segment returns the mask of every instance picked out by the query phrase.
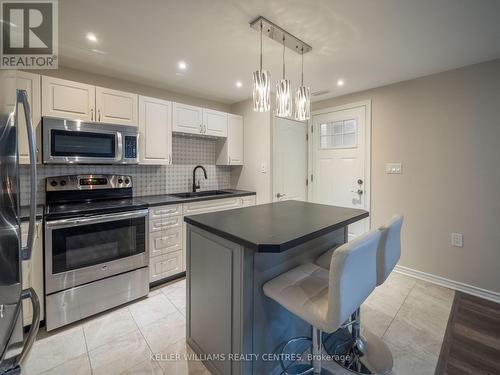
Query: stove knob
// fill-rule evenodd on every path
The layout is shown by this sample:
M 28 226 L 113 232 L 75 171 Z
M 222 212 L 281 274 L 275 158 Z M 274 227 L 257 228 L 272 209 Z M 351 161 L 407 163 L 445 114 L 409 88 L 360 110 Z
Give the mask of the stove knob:
M 65 180 L 61 180 L 60 183 L 61 186 L 65 186 L 66 185 L 66 181 Z
M 123 179 L 119 178 L 118 181 L 119 184 L 122 184 L 124 182 Z
M 53 180 L 53 182 L 52 180 L 50 184 L 52 187 L 56 187 L 58 185 L 57 181 Z
M 127 186 L 130 182 L 130 180 L 129 179 L 125 179 L 125 184 L 127 184 Z

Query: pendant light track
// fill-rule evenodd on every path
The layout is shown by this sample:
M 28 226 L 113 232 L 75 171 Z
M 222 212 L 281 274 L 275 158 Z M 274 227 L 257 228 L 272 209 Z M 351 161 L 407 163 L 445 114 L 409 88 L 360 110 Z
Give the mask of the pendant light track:
M 262 16 L 260 16 L 251 22 L 250 21 L 250 26 L 259 32 L 262 24 L 263 34 L 273 40 L 281 44 L 283 40 L 284 36 L 286 40 L 285 46 L 290 49 L 299 54 L 303 53 L 307 53 L 312 50 L 312 47 L 308 44 L 296 37 L 292 34 Z

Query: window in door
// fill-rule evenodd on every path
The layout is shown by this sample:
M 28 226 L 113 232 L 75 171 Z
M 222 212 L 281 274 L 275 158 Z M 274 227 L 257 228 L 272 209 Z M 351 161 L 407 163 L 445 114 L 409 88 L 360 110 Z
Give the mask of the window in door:
M 323 149 L 348 148 L 353 148 L 357 147 L 357 119 L 349 119 L 320 124 L 320 148 Z

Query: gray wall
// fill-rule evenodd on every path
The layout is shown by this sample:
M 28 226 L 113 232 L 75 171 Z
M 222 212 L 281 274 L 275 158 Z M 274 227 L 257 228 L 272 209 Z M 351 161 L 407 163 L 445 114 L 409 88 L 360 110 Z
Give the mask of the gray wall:
M 401 265 L 489 290 L 500 292 L 500 172 L 500 59 L 451 71 L 314 103 L 313 110 L 369 99 L 372 101 L 372 216 L 374 225 L 380 225 L 397 212 L 405 213 Z M 390 162 L 403 162 L 403 175 L 385 175 L 384 164 Z M 455 248 L 450 245 L 450 232 L 464 233 L 464 248 Z
M 244 116 L 244 166 L 235 169 L 231 176 L 233 185 L 240 189 L 247 190 L 256 191 L 257 195 L 257 204 L 262 204 L 272 202 L 272 162 L 271 153 L 272 111 L 264 113 L 253 111 L 253 101 L 250 99 L 235 104 L 231 106 L 231 112 Z M 261 173 L 261 164 L 266 162 L 267 168 L 267 173 Z

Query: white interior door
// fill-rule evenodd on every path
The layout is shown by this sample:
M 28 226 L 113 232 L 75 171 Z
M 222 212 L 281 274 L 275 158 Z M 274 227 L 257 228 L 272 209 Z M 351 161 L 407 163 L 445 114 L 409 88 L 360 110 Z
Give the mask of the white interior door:
M 288 200 L 307 200 L 307 124 L 287 119 L 274 117 L 273 150 L 273 201 Z
M 344 107 L 312 116 L 313 133 L 312 152 L 312 169 L 313 173 L 312 194 L 312 201 L 318 203 L 346 207 L 362 209 L 369 211 L 370 204 L 369 199 L 369 189 L 370 185 L 369 176 L 370 163 L 369 158 L 370 153 L 369 146 L 369 122 L 367 105 L 350 106 Z M 349 225 L 349 240 L 369 230 L 369 219 Z

